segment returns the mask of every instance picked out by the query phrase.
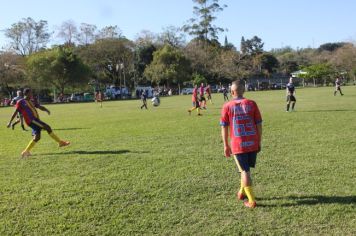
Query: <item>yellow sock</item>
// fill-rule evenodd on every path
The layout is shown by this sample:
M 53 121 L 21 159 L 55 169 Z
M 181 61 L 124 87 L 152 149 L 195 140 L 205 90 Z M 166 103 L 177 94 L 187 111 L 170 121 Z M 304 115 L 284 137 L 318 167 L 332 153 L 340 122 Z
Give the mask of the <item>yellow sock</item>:
M 34 140 L 31 140 L 27 147 L 26 147 L 25 151 L 29 151 L 28 152 L 33 148 L 36 143 Z
M 58 136 L 57 136 L 52 132 L 48 134 L 57 142 L 60 143 L 61 140 L 60 140 Z
M 200 114 L 200 108 L 197 108 L 197 113 Z
M 245 189 L 244 190 L 247 196 L 250 203 L 256 202 L 255 201 L 255 197 L 252 190 L 252 186 L 247 186 L 243 188 Z

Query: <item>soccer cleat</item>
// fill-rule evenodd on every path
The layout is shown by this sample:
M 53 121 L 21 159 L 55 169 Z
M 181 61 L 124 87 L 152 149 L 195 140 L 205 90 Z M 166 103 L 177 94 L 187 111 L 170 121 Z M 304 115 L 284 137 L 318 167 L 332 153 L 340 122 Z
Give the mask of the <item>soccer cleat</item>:
M 251 208 L 255 208 L 256 206 L 256 202 L 254 202 L 250 203 L 249 201 L 245 201 L 244 204 L 245 207 Z
M 198 116 L 202 116 L 203 115 L 199 113 Z
M 68 141 L 59 141 L 61 142 L 57 145 L 60 147 L 64 147 L 70 145 L 70 142 Z
M 11 126 L 13 131 L 14 129 L 16 124 L 12 124 Z
M 24 158 L 26 158 L 32 155 L 31 154 L 29 151 L 24 151 L 21 153 L 21 157 Z
M 189 115 L 191 115 L 191 110 L 188 110 Z
M 242 192 L 241 194 L 239 190 L 237 193 L 237 199 L 239 200 L 243 200 L 247 198 L 248 197 L 244 194 Z

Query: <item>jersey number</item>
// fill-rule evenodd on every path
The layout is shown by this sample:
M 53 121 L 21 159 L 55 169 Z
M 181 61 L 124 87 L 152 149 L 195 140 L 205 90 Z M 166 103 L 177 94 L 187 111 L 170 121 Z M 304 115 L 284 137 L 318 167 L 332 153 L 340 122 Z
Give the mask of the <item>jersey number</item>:
M 249 120 L 244 124 L 240 124 L 238 123 L 239 119 L 238 118 L 240 117 L 234 117 L 233 120 L 233 124 L 234 136 L 236 137 L 249 136 L 257 134 L 251 119 L 249 118 L 244 117 L 243 119 L 245 120 Z

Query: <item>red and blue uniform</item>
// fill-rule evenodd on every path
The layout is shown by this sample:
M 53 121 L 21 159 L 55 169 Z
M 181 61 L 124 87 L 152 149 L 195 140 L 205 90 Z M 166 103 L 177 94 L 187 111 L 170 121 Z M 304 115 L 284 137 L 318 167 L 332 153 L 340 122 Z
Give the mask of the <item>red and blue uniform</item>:
M 220 126 L 230 126 L 230 131 L 231 149 L 233 154 L 238 154 L 254 152 L 258 152 L 260 143 L 260 138 L 257 129 L 257 124 L 262 123 L 262 118 L 259 110 L 257 105 L 254 101 L 247 99 L 243 98 L 239 98 L 226 103 L 223 107 L 221 113 Z
M 16 110 L 22 114 L 24 118 L 26 124 L 33 129 L 33 133 L 34 135 L 41 132 L 41 130 L 47 124 L 43 122 L 39 119 L 38 111 L 35 109 L 39 107 L 39 104 L 35 101 L 33 101 L 25 99 L 20 99 L 16 104 Z

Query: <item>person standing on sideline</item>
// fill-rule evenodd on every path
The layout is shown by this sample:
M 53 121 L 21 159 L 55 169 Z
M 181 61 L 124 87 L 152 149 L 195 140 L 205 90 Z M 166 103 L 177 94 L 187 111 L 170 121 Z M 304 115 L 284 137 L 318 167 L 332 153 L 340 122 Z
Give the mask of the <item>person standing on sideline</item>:
M 247 196 L 248 200 L 244 202 L 244 205 L 249 208 L 256 208 L 256 202 L 252 187 L 252 181 L 250 169 L 255 167 L 257 154 L 261 150 L 262 130 L 262 118 L 258 106 L 254 101 L 244 98 L 245 87 L 243 79 L 237 81 L 233 82 L 231 88 L 232 100 L 224 104 L 221 113 L 220 123 L 221 127 L 221 133 L 224 146 L 224 153 L 227 158 L 233 155 L 237 166 L 241 174 L 241 184 L 240 189 L 237 193 L 238 200 L 244 200 Z M 230 136 L 231 147 L 228 141 Z
M 292 103 L 291 111 L 294 111 L 295 103 L 296 103 L 295 92 L 296 94 L 295 88 L 294 86 L 292 77 L 290 77 L 289 82 L 286 87 L 287 102 L 286 111 L 287 112 L 289 112 L 290 108 L 290 104 Z
M 27 88 L 24 91 L 24 98 L 20 100 L 16 103 L 16 109 L 11 118 L 7 126 L 9 128 L 12 124 L 13 120 L 18 113 L 22 114 L 27 125 L 32 128 L 32 132 L 33 138 L 25 149 L 21 154 L 23 158 L 31 156 L 30 151 L 41 138 L 41 131 L 42 129 L 46 130 L 50 137 L 57 142 L 59 147 L 62 147 L 70 145 L 70 142 L 61 140 L 58 136 L 56 136 L 49 125 L 40 120 L 36 108 L 41 109 L 39 110 L 46 111 L 50 116 L 50 111 L 43 106 L 39 105 L 33 98 L 31 89 Z
M 17 113 L 17 119 L 11 126 L 13 130 L 17 124 L 20 123 L 23 130 L 26 131 L 27 131 L 24 126 L 24 121 L 23 117 L 21 113 Z M 23 94 L 21 90 L 18 90 L 17 92 L 17 96 L 14 98 L 12 100 L 10 104 L 10 105 L 15 106 L 17 102 L 18 101 L 22 99 L 23 99 Z
M 340 93 L 342 97 L 344 95 L 341 90 L 341 81 L 337 76 L 335 83 L 335 87 L 334 96 L 336 96 L 338 90 Z

